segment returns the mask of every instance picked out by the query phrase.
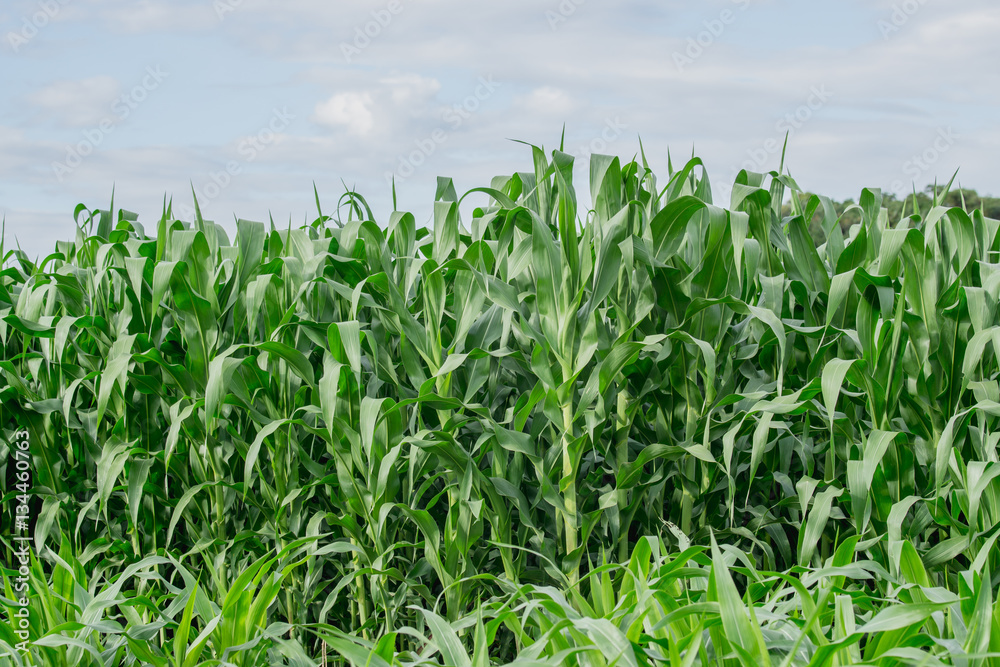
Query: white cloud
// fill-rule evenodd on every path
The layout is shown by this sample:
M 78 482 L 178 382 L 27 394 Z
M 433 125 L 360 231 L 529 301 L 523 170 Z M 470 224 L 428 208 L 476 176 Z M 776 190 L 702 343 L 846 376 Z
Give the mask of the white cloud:
M 366 136 L 374 126 L 374 117 L 371 107 L 373 103 L 372 96 L 366 92 L 343 92 L 334 95 L 326 101 L 317 104 L 315 111 L 315 121 L 321 124 L 335 127 L 344 126 L 350 133 L 360 136 Z
M 114 78 L 106 74 L 77 80 L 60 80 L 49 84 L 27 95 L 28 101 L 39 109 L 43 115 L 68 126 L 79 127 L 94 125 L 110 115 L 112 103 L 120 93 L 120 83 Z
M 410 123 L 420 124 L 440 111 L 435 99 L 442 86 L 436 79 L 409 73 L 393 73 L 379 79 L 374 86 L 366 89 L 338 92 L 316 105 L 313 120 L 320 125 L 345 129 L 348 133 L 357 137 L 368 137 L 376 134 L 382 137 L 388 137 L 400 130 L 420 131 Z
M 157 31 L 180 30 L 201 30 L 218 25 L 219 19 L 210 1 L 195 5 L 187 5 L 176 2 L 162 2 L 158 0 L 134 0 L 127 2 L 112 2 L 113 7 L 104 10 L 103 16 L 117 31 L 128 33 L 145 33 Z
M 930 46 L 949 50 L 948 60 L 957 60 L 983 50 L 996 51 L 995 36 L 1000 29 L 1000 13 L 996 8 L 964 10 L 959 6 L 946 13 L 935 16 L 921 23 L 915 14 L 913 22 L 914 41 Z M 907 29 L 907 25 L 900 27 L 900 33 Z
M 400 105 L 407 104 L 422 104 L 433 98 L 441 90 L 441 83 L 435 79 L 410 73 L 401 75 L 392 75 L 381 79 L 380 83 L 388 87 L 391 98 L 394 104 Z
M 572 95 L 561 89 L 550 86 L 543 86 L 534 89 L 528 94 L 517 98 L 515 103 L 528 113 L 534 113 L 557 117 L 561 119 L 574 112 L 578 106 Z
M 0 125 L 0 153 L 4 158 L 0 163 L 0 180 L 10 184 L 22 184 L 31 177 L 32 171 L 38 167 L 39 156 L 55 155 L 50 151 L 51 145 L 28 139 L 22 130 Z

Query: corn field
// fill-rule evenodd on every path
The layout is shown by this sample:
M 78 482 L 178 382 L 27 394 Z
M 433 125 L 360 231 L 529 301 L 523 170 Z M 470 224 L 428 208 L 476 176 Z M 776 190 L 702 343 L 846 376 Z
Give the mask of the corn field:
M 845 234 L 829 198 L 808 196 L 783 172 L 739 174 L 726 207 L 714 203 L 708 175 L 697 157 L 660 183 L 645 161 L 593 155 L 589 167 L 589 211 L 579 206 L 570 154 L 531 147 L 532 168 L 467 192 L 484 204 L 463 221 L 453 180 L 440 178 L 428 226 L 403 211 L 378 222 L 361 194 L 350 191 L 302 227 L 238 220 L 234 237 L 198 212 L 192 222 L 175 219 L 170 201 L 148 229 L 127 210 L 76 208 L 77 235 L 37 263 L 7 242 L 0 282 L 0 466 L 4 471 L 2 664 L 52 667 L 333 665 L 486 667 L 490 665 L 680 666 L 1000 665 L 1000 382 L 1000 222 L 975 211 L 936 205 L 890 220 L 878 189 L 861 192 L 857 223 Z M 18 504 L 27 508 L 31 527 L 15 523 Z

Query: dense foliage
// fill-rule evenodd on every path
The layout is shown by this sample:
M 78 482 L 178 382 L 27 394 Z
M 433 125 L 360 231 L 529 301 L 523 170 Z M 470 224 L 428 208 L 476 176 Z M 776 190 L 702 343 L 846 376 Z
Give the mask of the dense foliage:
M 928 211 L 935 206 L 958 207 L 968 211 L 979 209 L 986 218 L 1000 219 L 1000 199 L 986 196 L 980 196 L 976 190 L 963 188 L 952 189 L 935 184 L 929 185 L 923 190 L 901 198 L 890 192 L 882 192 L 882 207 L 886 209 L 890 220 L 897 221 L 910 214 L 917 214 L 921 211 Z M 854 225 L 862 222 L 862 216 L 859 208 L 853 198 L 842 201 L 831 200 L 844 234 Z M 809 230 L 817 245 L 823 244 L 826 239 L 823 223 L 825 214 L 817 212 L 809 222 Z M 804 208 L 813 194 L 805 192 L 796 192 L 800 208 Z M 792 214 L 791 202 L 787 202 L 782 208 L 783 215 L 787 216 Z
M 176 221 L 169 205 L 149 231 L 127 210 L 77 208 L 78 234 L 36 265 L 20 251 L 0 252 L 0 376 L 5 558 L 3 602 L 12 622 L 0 627 L 0 661 L 51 666 L 341 664 L 707 665 L 1000 664 L 1000 535 L 999 223 L 978 210 L 941 206 L 948 188 L 906 217 L 891 218 L 879 191 L 864 190 L 858 206 L 839 215 L 830 199 L 806 195 L 785 175 L 740 173 L 726 209 L 713 204 L 707 175 L 696 158 L 661 186 L 644 162 L 594 155 L 590 164 L 591 211 L 578 211 L 570 155 L 533 148 L 533 168 L 474 191 L 486 203 L 463 223 L 453 183 L 440 178 L 430 228 L 399 212 L 379 225 L 360 195 L 346 193 L 335 212 L 296 229 L 239 220 L 235 239 L 211 221 Z M 17 593 L 13 514 L 17 446 L 30 443 L 33 547 L 28 593 Z M 29 607 L 30 652 L 17 651 L 16 603 L 23 594 Z M 818 248 L 807 220 L 823 229 Z M 839 220 L 857 214 L 846 233 Z

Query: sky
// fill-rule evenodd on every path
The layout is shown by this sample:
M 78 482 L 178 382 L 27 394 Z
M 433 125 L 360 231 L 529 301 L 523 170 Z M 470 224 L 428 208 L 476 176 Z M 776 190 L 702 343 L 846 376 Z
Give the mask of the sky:
M 177 217 L 192 219 L 192 189 L 205 216 L 235 230 L 235 218 L 298 224 L 316 218 L 314 183 L 328 215 L 348 187 L 362 193 L 383 225 L 393 209 L 391 182 L 396 184 L 396 206 L 429 223 L 437 176 L 453 177 L 458 192 L 489 184 L 493 177 L 531 169 L 530 143 L 554 150 L 565 128 L 565 151 L 574 154 L 580 202 L 586 206 L 589 155 L 597 152 L 631 160 L 641 149 L 665 183 L 668 150 L 676 167 L 694 154 L 703 159 L 720 202 L 740 169 L 777 170 L 787 134 L 786 168 L 802 188 L 839 199 L 856 198 L 865 186 L 903 194 L 952 177 L 983 194 L 1000 195 L 997 168 L 1000 149 L 1000 5 L 993 0 L 839 0 L 708 0 L 703 2 L 566 0 L 384 0 L 348 2 L 314 0 L 3 0 L 0 9 L 0 204 L 7 249 L 18 243 L 31 257 L 46 257 L 58 239 L 75 238 L 74 208 L 81 203 L 94 210 L 114 204 L 136 213 L 149 230 L 159 218 L 165 198 L 172 198 Z

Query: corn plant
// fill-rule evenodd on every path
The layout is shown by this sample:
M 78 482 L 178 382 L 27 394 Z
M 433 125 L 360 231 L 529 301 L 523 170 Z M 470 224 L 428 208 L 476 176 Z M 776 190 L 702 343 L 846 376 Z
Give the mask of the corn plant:
M 15 480 L 14 434 L 29 434 L 31 491 L 5 486 L 5 508 L 25 496 L 32 509 L 30 584 L 19 590 L 11 511 L 5 514 L 4 606 L 12 613 L 27 601 L 29 648 L 21 651 L 14 621 L 0 629 L 0 651 L 12 664 L 169 665 L 686 665 L 1000 664 L 998 583 L 1000 363 L 1000 223 L 977 210 L 943 206 L 950 183 L 922 210 L 917 199 L 891 220 L 878 190 L 863 190 L 846 233 L 830 199 L 804 193 L 786 172 L 738 174 L 729 202 L 714 203 L 708 174 L 696 157 L 659 182 L 645 160 L 594 155 L 589 164 L 590 209 L 580 210 L 571 155 L 532 146 L 531 167 L 460 195 L 451 179 L 439 178 L 430 227 L 399 211 L 379 223 L 363 196 L 350 191 L 303 226 L 237 220 L 234 235 L 196 211 L 194 221 L 177 220 L 170 200 L 149 230 L 128 210 L 76 208 L 77 235 L 39 261 L 0 245 L 0 428 L 0 467 Z M 480 204 L 463 220 L 469 195 Z

